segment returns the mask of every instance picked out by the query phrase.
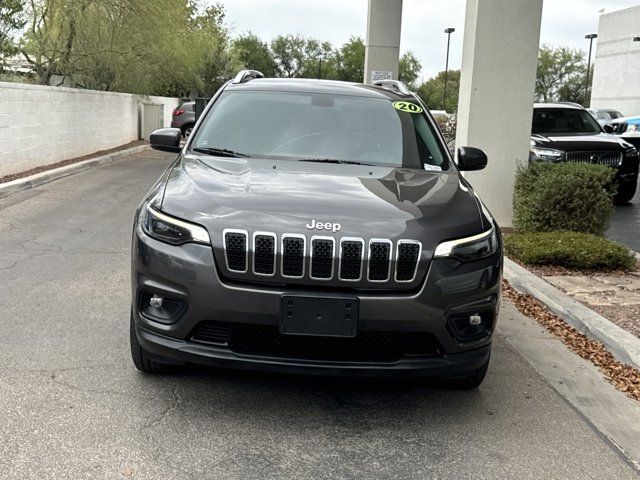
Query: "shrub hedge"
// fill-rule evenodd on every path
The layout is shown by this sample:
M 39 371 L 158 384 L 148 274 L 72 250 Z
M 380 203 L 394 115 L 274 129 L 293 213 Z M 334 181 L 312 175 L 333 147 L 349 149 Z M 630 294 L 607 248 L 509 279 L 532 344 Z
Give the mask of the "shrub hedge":
M 540 232 L 518 233 L 506 236 L 504 240 L 505 254 L 528 265 L 558 265 L 570 268 L 575 268 L 589 270 L 634 270 L 636 262 L 635 258 L 628 248 L 593 234 L 563 231 L 554 232 Z
M 521 232 L 557 231 L 562 230 L 591 233 L 600 235 L 604 234 L 613 211 L 613 169 L 603 165 L 571 163 L 550 164 L 546 163 L 532 163 L 527 167 L 518 168 L 515 181 L 513 202 L 514 210 L 514 227 Z

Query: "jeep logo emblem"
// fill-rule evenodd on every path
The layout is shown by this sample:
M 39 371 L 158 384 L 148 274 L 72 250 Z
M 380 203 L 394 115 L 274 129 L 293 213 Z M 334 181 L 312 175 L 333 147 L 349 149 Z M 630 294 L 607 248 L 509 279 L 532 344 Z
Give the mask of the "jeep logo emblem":
M 326 223 L 319 222 L 312 218 L 311 223 L 306 224 L 306 228 L 312 230 L 314 229 L 321 230 L 331 231 L 335 233 L 341 230 L 341 226 L 339 223 L 335 223 L 325 222 Z

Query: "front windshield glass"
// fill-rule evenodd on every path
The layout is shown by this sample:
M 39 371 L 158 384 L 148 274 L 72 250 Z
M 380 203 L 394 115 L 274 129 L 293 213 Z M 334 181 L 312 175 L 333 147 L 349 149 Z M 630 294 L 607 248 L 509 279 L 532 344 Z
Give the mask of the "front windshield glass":
M 543 135 L 589 135 L 601 133 L 601 128 L 595 119 L 586 110 L 554 108 L 552 109 L 535 109 L 533 116 L 532 133 Z
M 250 91 L 238 92 L 224 92 L 216 101 L 193 140 L 191 147 L 197 151 L 209 149 L 223 149 L 246 156 L 268 159 L 319 160 L 435 170 L 447 170 L 449 166 L 440 141 L 424 113 L 411 113 L 396 109 L 390 99 L 308 93 Z

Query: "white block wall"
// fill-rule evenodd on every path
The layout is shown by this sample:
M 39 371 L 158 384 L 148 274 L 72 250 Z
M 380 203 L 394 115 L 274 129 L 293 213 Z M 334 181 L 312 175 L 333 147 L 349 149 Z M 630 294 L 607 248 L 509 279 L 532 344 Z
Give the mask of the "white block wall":
M 633 36 L 640 36 L 640 5 L 607 14 L 600 15 L 595 62 L 593 84 L 591 94 L 591 106 L 595 108 L 611 108 L 621 111 L 625 116 L 640 115 L 640 42 L 633 42 Z
M 170 126 L 172 110 L 178 105 L 178 99 L 162 97 L 147 97 L 129 94 L 24 84 L 0 82 L 0 177 L 65 160 L 124 145 L 139 138 L 139 103 L 156 103 L 164 105 L 164 126 Z

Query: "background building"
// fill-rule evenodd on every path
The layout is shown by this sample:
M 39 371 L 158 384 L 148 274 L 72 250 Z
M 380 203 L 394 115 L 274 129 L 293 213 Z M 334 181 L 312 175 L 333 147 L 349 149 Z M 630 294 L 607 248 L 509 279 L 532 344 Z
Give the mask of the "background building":
M 600 16 L 593 82 L 591 94 L 591 106 L 595 108 L 611 108 L 621 111 L 625 116 L 640 115 L 640 41 L 634 41 L 634 37 L 640 37 L 640 5 Z

